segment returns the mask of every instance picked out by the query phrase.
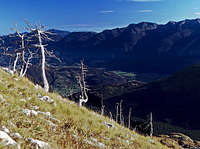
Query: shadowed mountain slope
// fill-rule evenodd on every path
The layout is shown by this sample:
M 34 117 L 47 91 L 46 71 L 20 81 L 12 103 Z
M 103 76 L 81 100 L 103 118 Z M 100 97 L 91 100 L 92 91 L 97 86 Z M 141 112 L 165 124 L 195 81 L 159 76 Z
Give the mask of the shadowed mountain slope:
M 108 67 L 112 69 L 117 69 L 127 71 L 152 72 L 167 73 L 176 71 L 181 68 L 189 64 L 195 63 L 199 61 L 200 53 L 200 22 L 199 18 L 194 20 L 185 20 L 178 22 L 170 22 L 164 25 L 159 25 L 154 23 L 144 22 L 137 24 L 131 24 L 127 27 L 108 30 L 99 33 L 87 32 L 78 32 L 72 33 L 67 36 L 57 43 L 57 47 L 59 47 L 62 58 L 66 61 L 70 59 L 74 59 L 75 60 L 84 58 L 88 64 L 95 66 L 104 66 Z
M 200 129 L 199 124 L 200 126 L 200 122 L 198 119 L 199 113 L 198 109 L 200 104 L 200 90 L 199 86 L 200 82 L 200 65 L 193 65 L 178 72 L 173 75 L 163 79 L 147 84 L 141 86 L 128 91 L 129 93 L 122 94 L 119 96 L 106 100 L 109 110 L 114 103 L 118 102 L 123 99 L 125 110 L 127 113 L 128 107 L 133 106 L 135 110 L 135 115 L 144 117 L 150 112 L 154 112 L 154 118 L 159 121 L 168 122 L 171 124 L 182 126 L 189 129 Z

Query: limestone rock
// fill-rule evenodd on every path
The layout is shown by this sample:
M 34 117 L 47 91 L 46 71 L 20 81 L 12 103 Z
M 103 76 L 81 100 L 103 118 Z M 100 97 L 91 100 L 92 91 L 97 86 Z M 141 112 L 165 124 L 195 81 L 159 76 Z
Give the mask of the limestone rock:
M 109 128 L 114 128 L 115 126 L 114 125 L 110 123 L 104 122 L 105 125 Z
M 55 103 L 53 102 L 55 101 L 48 96 L 42 96 L 44 97 L 39 97 L 39 100 L 50 103 L 51 104 Z
M 0 140 L 1 140 L 0 144 L 3 146 L 12 147 L 16 147 L 14 148 L 20 149 L 20 148 L 19 144 L 15 143 L 17 142 L 13 140 L 6 132 L 2 131 L 0 131 Z
M 30 107 L 34 110 L 39 110 L 39 107 L 37 106 L 32 106 Z
M 4 70 L 6 72 L 12 74 L 10 75 L 14 75 L 14 71 L 6 67 L 1 67 L 3 71 Z
M 22 139 L 24 138 L 18 133 L 11 133 L 10 135 L 13 139 L 17 140 Z
M 6 101 L 2 95 L 0 93 L 0 102 L 5 102 Z
M 34 110 L 24 109 L 22 109 L 22 113 L 26 114 L 28 116 L 37 116 L 38 114 L 38 112 Z
M 49 120 L 47 120 L 48 125 L 54 129 L 52 130 L 56 130 L 56 129 L 58 126 Z
M 26 140 L 30 143 L 36 147 L 34 148 L 47 149 L 51 149 L 50 145 L 46 142 L 38 140 L 36 140 L 32 138 L 29 138 Z
M 1 131 L 3 131 L 8 134 L 10 133 L 10 131 L 7 127 L 6 129 L 6 126 L 3 125 L 1 128 Z
M 50 118 L 51 117 L 51 113 L 49 112 L 44 112 L 38 111 L 38 113 L 43 115 L 47 118 Z

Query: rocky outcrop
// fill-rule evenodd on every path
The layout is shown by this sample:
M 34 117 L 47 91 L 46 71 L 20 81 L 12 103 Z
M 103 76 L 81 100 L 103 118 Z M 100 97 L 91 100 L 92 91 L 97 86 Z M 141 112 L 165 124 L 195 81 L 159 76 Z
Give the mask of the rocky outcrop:
M 181 147 L 185 149 L 196 149 L 200 148 L 200 143 L 197 141 L 192 140 L 191 138 L 181 133 L 170 133 L 172 134 L 164 135 L 160 135 L 159 138 L 160 142 L 170 148 L 177 149 L 177 146 L 181 146 L 178 149 L 180 148 L 181 149 Z

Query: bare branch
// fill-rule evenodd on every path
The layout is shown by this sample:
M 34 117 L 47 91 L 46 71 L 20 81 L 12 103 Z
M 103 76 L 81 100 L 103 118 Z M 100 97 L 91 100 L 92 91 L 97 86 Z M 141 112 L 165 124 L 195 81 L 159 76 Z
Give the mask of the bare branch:
M 33 28 L 28 20 L 24 20 L 27 26 L 27 28 L 25 29 L 32 31 L 30 32 L 34 32 L 36 30 L 34 29 Z
M 28 68 L 31 64 L 30 62 L 33 57 L 34 52 L 33 54 L 30 50 L 28 50 L 29 52 L 29 56 L 26 62 L 26 65 L 22 67 L 26 67 L 22 69 L 21 68 L 20 77 L 24 77 L 26 73 Z

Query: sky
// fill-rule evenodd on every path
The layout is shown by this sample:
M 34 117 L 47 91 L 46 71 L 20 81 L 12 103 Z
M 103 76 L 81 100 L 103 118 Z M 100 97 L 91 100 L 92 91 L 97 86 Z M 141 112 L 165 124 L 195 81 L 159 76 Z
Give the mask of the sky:
M 147 22 L 152 22 L 160 24 L 166 23 L 170 21 L 178 21 L 186 19 L 194 19 L 200 17 L 200 0 L 1 0 L 0 9 L 0 35 L 8 34 L 13 32 L 11 29 L 16 23 L 20 31 L 24 31 L 24 27 L 25 25 L 24 20 L 28 20 L 30 23 L 35 24 L 39 23 L 44 25 L 51 30 L 51 28 L 72 31 L 94 31 L 99 32 L 105 29 L 108 29 L 127 26 L 127 25 L 132 23 Z

